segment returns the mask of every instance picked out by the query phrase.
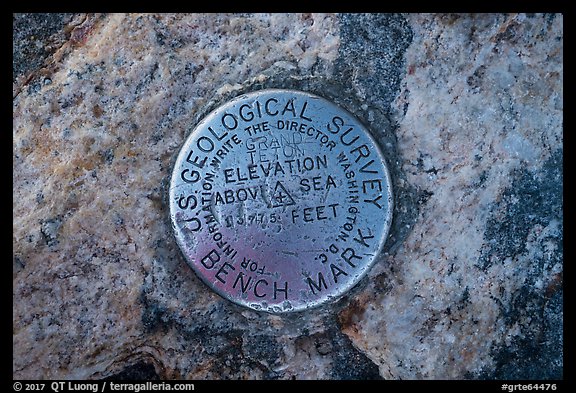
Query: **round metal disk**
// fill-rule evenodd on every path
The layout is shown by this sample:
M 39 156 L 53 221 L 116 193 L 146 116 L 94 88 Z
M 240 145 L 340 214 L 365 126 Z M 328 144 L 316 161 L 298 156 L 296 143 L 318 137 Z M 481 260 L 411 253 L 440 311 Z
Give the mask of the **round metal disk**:
M 366 128 L 348 112 L 323 98 L 299 91 L 283 90 L 263 90 L 240 96 L 216 109 L 198 124 L 181 149 L 172 174 L 170 189 L 170 214 L 177 241 L 188 263 L 202 280 L 223 297 L 249 308 L 277 313 L 304 310 L 338 298 L 355 285 L 368 271 L 383 247 L 392 219 L 392 194 L 390 177 L 382 153 Z

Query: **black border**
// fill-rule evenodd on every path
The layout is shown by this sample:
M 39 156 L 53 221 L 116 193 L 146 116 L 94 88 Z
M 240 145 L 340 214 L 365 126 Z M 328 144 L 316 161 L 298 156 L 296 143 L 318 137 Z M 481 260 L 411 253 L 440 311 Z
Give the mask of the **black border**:
M 191 12 L 190 8 L 193 4 L 194 12 L 268 12 L 377 12 L 381 11 L 392 12 L 556 12 L 564 14 L 564 43 L 571 44 L 572 18 L 575 14 L 569 11 L 569 1 L 561 2 L 548 1 L 544 2 L 517 1 L 486 3 L 461 2 L 454 7 L 454 3 L 446 1 L 427 2 L 421 5 L 410 2 L 387 2 L 384 10 L 374 9 L 374 2 L 370 5 L 348 2 L 337 5 L 332 3 L 329 8 L 309 1 L 305 3 L 291 2 L 269 2 L 263 5 L 244 2 L 229 3 L 224 11 L 221 7 L 225 4 L 213 2 L 192 3 L 184 2 L 172 6 L 158 2 L 135 6 L 122 6 L 118 4 L 92 3 L 76 3 L 70 6 L 60 2 L 35 4 L 20 2 L 19 4 L 9 3 L 14 12 L 96 12 L 104 8 L 109 12 L 129 12 L 137 8 L 146 12 Z M 177 383 L 194 383 L 194 392 L 202 392 L 206 389 L 223 388 L 248 388 L 253 390 L 283 387 L 294 388 L 306 387 L 357 388 L 381 387 L 385 386 L 395 389 L 428 388 L 452 391 L 461 391 L 467 388 L 481 388 L 486 392 L 497 391 L 503 392 L 502 385 L 535 384 L 556 384 L 556 391 L 562 391 L 569 386 L 574 386 L 575 354 L 576 348 L 573 336 L 574 326 L 572 314 L 568 312 L 568 317 L 564 319 L 564 347 L 563 380 L 531 381 L 527 380 L 513 381 L 462 380 L 386 381 L 336 381 L 332 380 L 312 381 L 269 380 L 265 381 L 153 381 L 173 385 Z M 6 368 L 5 385 L 13 392 L 16 381 L 25 384 L 46 384 L 44 391 L 52 391 L 49 387 L 52 382 L 59 382 L 68 380 L 13 380 L 13 371 Z M 570 303 L 574 301 L 574 296 L 570 285 L 563 285 L 564 297 L 564 310 L 571 310 Z M 563 263 L 563 282 L 570 282 L 573 272 L 571 264 Z M 568 187 L 563 187 L 565 213 L 571 213 L 573 208 L 568 198 L 570 194 Z M 564 70 L 572 70 L 571 51 L 564 51 Z M 3 287 L 6 292 L 5 298 L 13 298 L 13 281 Z M 563 132 L 564 144 L 569 146 L 574 141 L 570 131 Z M 564 85 L 572 86 L 571 72 L 563 72 Z M 564 130 L 571 130 L 572 117 L 564 116 Z M 572 248 L 564 247 L 564 260 L 571 261 Z M 6 41 L 12 37 L 11 23 L 5 23 L 6 33 Z M 75 381 L 97 384 L 101 393 L 104 381 L 88 381 Z M 12 157 L 11 149 L 4 154 L 10 161 Z M 13 360 L 13 346 L 10 342 L 10 352 Z M 569 161 L 565 158 L 564 169 L 568 166 Z M 6 91 L 12 91 L 12 86 L 7 86 Z M 570 230 L 565 227 L 564 232 L 569 234 Z M 564 177 L 571 172 L 564 170 Z M 8 341 L 8 332 L 3 336 Z M 571 95 L 564 94 L 565 99 Z M 10 162 L 5 167 L 11 167 Z

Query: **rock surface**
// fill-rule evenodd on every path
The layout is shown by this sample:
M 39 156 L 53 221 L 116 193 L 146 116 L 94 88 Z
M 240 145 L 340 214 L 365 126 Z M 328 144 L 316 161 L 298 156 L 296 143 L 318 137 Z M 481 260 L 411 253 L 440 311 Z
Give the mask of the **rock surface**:
M 24 14 L 15 17 L 13 131 L 13 377 L 17 379 L 183 378 L 210 379 L 420 379 L 501 378 L 555 379 L 563 376 L 563 275 L 563 128 L 563 15 L 323 15 L 319 14 L 231 15 L 112 14 L 108 15 L 59 15 L 47 20 Z M 171 168 L 182 142 L 202 115 L 234 95 L 265 87 L 293 87 L 322 95 L 351 110 L 375 132 L 390 163 L 396 197 L 395 219 L 385 252 L 365 280 L 348 296 L 334 304 L 303 315 L 274 316 L 243 309 L 213 294 L 185 264 L 171 233 L 166 196 Z M 42 43 L 36 51 L 23 50 L 32 39 Z M 29 20 L 32 31 L 17 27 Z

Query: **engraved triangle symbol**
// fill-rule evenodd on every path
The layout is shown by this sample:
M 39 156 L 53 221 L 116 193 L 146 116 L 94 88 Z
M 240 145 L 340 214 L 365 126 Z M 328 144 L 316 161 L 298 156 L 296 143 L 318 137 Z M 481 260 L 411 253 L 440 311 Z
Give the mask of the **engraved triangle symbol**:
M 277 207 L 294 205 L 295 203 L 294 199 L 291 196 L 281 182 L 282 181 L 277 181 L 271 199 L 272 203 L 272 207 Z

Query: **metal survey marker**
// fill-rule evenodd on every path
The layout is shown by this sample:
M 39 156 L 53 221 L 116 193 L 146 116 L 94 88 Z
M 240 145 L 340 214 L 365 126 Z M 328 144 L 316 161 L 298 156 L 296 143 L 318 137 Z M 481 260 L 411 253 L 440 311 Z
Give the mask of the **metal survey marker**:
M 289 90 L 262 90 L 240 96 L 222 105 L 207 116 L 194 128 L 180 151 L 173 170 L 169 193 L 170 213 L 176 239 L 189 265 L 208 286 L 226 299 L 252 309 L 276 313 L 305 310 L 337 299 L 359 282 L 382 251 L 392 221 L 392 194 L 390 176 L 381 150 L 367 129 L 350 113 L 325 99 L 305 92 Z

